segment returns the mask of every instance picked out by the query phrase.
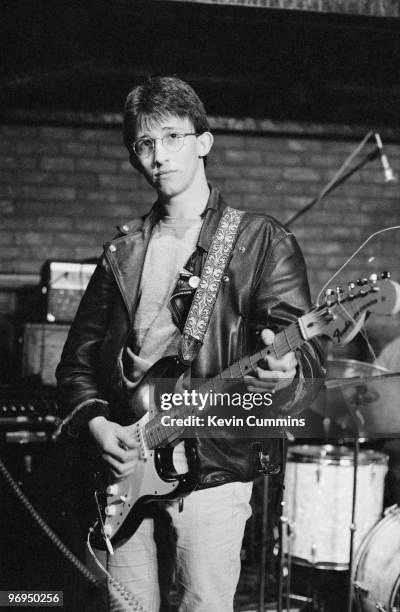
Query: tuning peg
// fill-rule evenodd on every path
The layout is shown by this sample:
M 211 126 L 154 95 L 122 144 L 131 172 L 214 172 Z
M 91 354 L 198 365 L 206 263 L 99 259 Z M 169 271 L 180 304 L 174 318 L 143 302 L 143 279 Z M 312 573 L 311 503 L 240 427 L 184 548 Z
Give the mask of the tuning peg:
M 366 286 L 364 285 L 368 284 L 368 279 L 364 278 L 360 279 L 357 280 L 357 285 L 363 287 L 361 286 Z
M 326 303 L 328 307 L 334 305 L 337 301 L 337 297 L 336 292 L 332 289 L 327 289 L 325 293 L 325 297 Z
M 381 279 L 389 279 L 391 277 L 391 273 L 388 271 L 383 271 L 381 274 Z
M 337 286 L 335 290 L 336 297 L 338 302 L 340 302 L 343 297 L 344 291 L 341 287 Z
M 378 280 L 378 275 L 375 273 L 374 273 L 370 275 L 369 279 L 370 283 L 375 284 Z
M 348 293 L 349 297 L 354 297 L 354 293 L 353 292 L 356 288 L 356 284 L 354 282 L 350 282 L 348 285 Z

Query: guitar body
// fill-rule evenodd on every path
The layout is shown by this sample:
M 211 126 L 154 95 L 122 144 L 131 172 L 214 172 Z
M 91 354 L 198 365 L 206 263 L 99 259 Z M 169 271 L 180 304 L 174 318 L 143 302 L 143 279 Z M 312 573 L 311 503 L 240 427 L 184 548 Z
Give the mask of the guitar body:
M 146 514 L 146 507 L 149 502 L 175 500 L 186 496 L 195 489 L 197 482 L 196 457 L 196 448 L 192 440 L 185 441 L 185 450 L 189 471 L 181 475 L 175 470 L 173 458 L 174 445 L 167 445 L 157 448 L 149 448 L 142 430 L 160 413 L 159 398 L 161 393 L 171 392 L 167 389 L 173 389 L 177 379 L 186 369 L 176 357 L 166 357 L 157 362 L 147 373 L 141 384 L 148 388 L 150 408 L 137 422 L 129 426 L 130 432 L 140 446 L 140 458 L 134 473 L 120 482 L 108 486 L 102 481 L 96 492 L 106 533 L 113 544 L 132 535 L 136 531 Z M 101 544 L 104 548 L 104 539 L 98 537 L 96 544 Z

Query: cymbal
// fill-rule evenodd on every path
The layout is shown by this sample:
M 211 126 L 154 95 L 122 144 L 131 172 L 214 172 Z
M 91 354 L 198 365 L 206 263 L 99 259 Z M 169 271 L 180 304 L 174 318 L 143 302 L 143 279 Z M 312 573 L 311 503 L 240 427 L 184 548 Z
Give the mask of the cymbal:
M 373 364 L 344 359 L 328 360 L 328 374 L 327 379 L 322 390 L 310 408 L 325 419 L 330 419 L 338 426 L 343 434 L 349 434 L 357 432 L 359 436 L 374 437 L 395 437 L 400 435 L 400 373 L 393 373 L 382 367 Z
M 327 380 L 349 378 L 366 376 L 366 377 L 382 375 L 382 374 L 391 373 L 391 371 L 381 366 L 366 362 L 362 362 L 354 359 L 332 359 L 327 361 Z

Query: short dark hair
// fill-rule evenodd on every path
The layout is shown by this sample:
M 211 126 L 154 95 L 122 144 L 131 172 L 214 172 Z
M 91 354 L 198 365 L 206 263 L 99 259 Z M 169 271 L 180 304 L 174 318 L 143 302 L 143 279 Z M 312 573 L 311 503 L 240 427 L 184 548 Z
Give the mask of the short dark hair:
M 194 126 L 194 130 L 198 133 L 202 133 L 210 129 L 204 105 L 192 87 L 187 83 L 179 78 L 172 76 L 164 76 L 162 77 L 149 77 L 147 81 L 131 90 L 127 97 L 124 109 L 123 132 L 124 143 L 131 155 L 133 153 L 132 144 L 135 138 L 136 130 L 140 123 L 149 119 L 157 121 L 161 120 L 167 115 L 177 116 L 182 119 L 189 118 Z

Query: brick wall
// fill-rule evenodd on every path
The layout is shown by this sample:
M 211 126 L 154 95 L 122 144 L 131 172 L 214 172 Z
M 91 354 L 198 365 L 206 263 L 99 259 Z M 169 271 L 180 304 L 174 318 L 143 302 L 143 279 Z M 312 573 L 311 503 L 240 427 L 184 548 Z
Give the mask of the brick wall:
M 41 266 L 46 259 L 76 260 L 99 256 L 103 242 L 114 235 L 115 225 L 147 212 L 155 197 L 144 180 L 129 165 L 118 128 L 47 127 L 10 125 L 0 127 L 0 362 L 0 379 L 9 380 L 19 371 L 22 325 L 36 310 L 38 279 Z M 231 205 L 271 214 L 284 223 L 323 188 L 360 140 L 340 140 L 234 131 L 221 128 L 215 131 L 215 145 L 209 157 L 208 177 L 219 185 Z M 323 283 L 369 234 L 382 227 L 400 223 L 400 184 L 385 184 L 379 162 L 375 160 L 292 226 L 303 250 L 308 267 L 313 299 Z M 371 317 L 368 324 L 370 340 L 377 351 L 391 338 L 399 334 L 400 322 L 394 317 Z M 398 261 L 399 240 L 386 240 L 385 253 L 394 277 L 400 280 Z M 356 342 L 333 351 L 333 356 L 370 359 L 370 354 Z M 386 150 L 394 170 L 400 177 L 400 143 L 388 145 Z
M 115 225 L 145 212 L 154 200 L 154 195 L 145 182 L 129 165 L 118 129 L 92 129 L 44 127 L 4 126 L 0 128 L 0 208 L 2 221 L 0 228 L 0 273 L 38 273 L 45 259 L 81 259 L 99 255 L 101 243 L 113 235 Z M 320 191 L 358 143 L 354 142 L 294 137 L 217 132 L 213 152 L 209 155 L 208 174 L 210 179 L 219 185 L 232 205 L 270 214 L 284 222 Z M 367 235 L 383 226 L 400 223 L 400 184 L 385 184 L 378 160 L 365 167 L 318 206 L 292 226 L 303 249 L 308 266 L 313 296 L 321 284 Z M 388 145 L 386 149 L 394 169 L 400 176 L 400 145 Z

